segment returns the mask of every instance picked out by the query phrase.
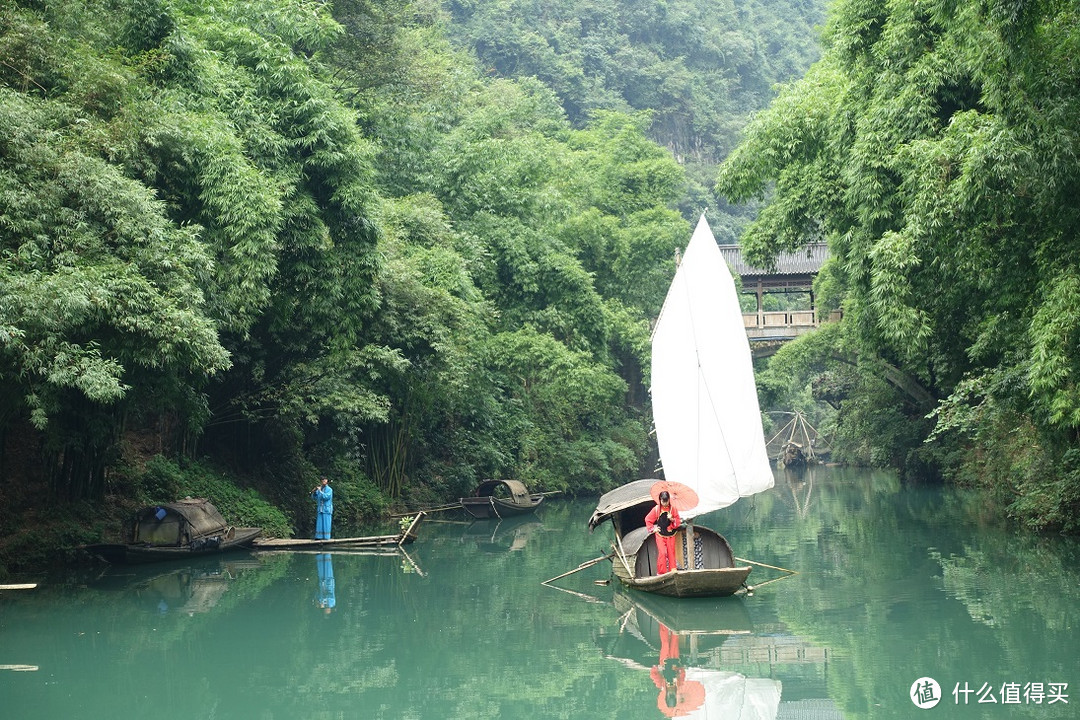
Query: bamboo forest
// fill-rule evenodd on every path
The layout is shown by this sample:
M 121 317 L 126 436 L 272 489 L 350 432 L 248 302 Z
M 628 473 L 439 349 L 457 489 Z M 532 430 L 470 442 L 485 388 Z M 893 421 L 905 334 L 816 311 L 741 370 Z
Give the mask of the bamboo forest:
M 839 318 L 782 345 L 754 365 L 766 436 L 780 430 L 793 411 L 829 441 L 831 464 L 894 472 L 904 487 L 944 486 L 976 491 L 993 518 L 1030 536 L 1080 531 L 1080 6 L 1064 0 L 546 0 L 0 0 L 0 579 L 61 557 L 73 547 L 118 538 L 135 509 L 188 496 L 209 497 L 230 521 L 278 537 L 311 536 L 315 521 L 310 488 L 323 476 L 333 482 L 335 529 L 361 529 L 397 513 L 454 501 L 488 478 L 515 478 L 537 492 L 591 504 L 603 492 L 653 472 L 657 460 L 650 405 L 650 334 L 690 233 L 703 213 L 718 241 L 762 269 L 812 243 L 825 243 L 829 255 L 813 281 L 813 313 Z

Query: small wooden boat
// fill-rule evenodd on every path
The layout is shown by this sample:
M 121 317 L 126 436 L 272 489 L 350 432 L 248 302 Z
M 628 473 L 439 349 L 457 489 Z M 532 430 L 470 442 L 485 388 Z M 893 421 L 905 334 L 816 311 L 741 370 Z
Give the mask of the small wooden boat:
M 304 550 L 331 549 L 342 550 L 387 546 L 400 546 L 414 542 L 417 538 L 417 530 L 425 514 L 421 512 L 414 517 L 410 524 L 397 534 L 323 539 L 291 538 L 273 538 L 256 540 L 252 544 L 253 550 Z
M 533 512 L 543 502 L 544 494 L 531 494 L 522 482 L 514 480 L 498 480 L 488 479 L 478 485 L 472 496 L 459 499 L 462 506 L 471 516 L 479 519 L 494 518 L 503 518 Z
M 186 498 L 177 502 L 143 508 L 135 515 L 131 542 L 122 544 L 101 544 L 85 546 L 85 550 L 111 563 L 138 563 L 177 559 L 188 559 L 195 556 L 219 553 L 248 547 L 261 532 L 261 528 L 238 528 L 229 525 L 214 505 L 204 498 Z
M 614 524 L 616 537 L 615 556 L 612 561 L 613 572 L 625 586 L 647 592 L 674 597 L 703 597 L 732 595 L 742 587 L 751 571 L 750 565 L 736 565 L 731 547 L 722 535 L 706 527 L 684 524 L 676 533 L 676 569 L 661 575 L 656 574 L 657 548 L 644 525 L 644 517 L 654 505 L 650 490 L 656 480 L 646 479 L 629 483 L 602 496 L 589 522 L 590 530 L 609 519 Z

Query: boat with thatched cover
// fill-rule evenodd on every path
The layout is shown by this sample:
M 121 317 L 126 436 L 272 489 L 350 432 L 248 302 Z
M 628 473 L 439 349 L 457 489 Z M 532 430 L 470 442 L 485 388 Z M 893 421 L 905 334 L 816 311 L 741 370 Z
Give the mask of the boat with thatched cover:
M 248 547 L 261 532 L 259 527 L 235 527 L 228 524 L 215 506 L 206 499 L 188 497 L 173 503 L 145 507 L 137 512 L 133 521 L 131 541 L 127 543 L 89 545 L 84 549 L 111 563 L 137 563 L 186 558 Z
M 534 511 L 543 502 L 544 494 L 530 493 L 525 485 L 519 481 L 515 480 L 487 479 L 478 485 L 472 496 L 459 499 L 462 506 L 472 517 L 480 519 L 502 518 L 526 514 Z

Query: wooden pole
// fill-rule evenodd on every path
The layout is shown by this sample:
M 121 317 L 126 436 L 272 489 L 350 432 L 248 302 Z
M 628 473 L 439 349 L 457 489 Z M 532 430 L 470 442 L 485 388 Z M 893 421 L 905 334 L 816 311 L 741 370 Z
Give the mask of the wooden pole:
M 735 557 L 734 560 L 747 563 L 758 566 L 776 570 L 790 574 L 798 574 L 798 571 L 788 569 L 745 559 L 743 558 Z
M 420 511 L 411 511 L 403 513 L 396 513 L 389 515 L 393 519 L 399 519 L 405 517 L 411 517 L 415 516 L 417 512 L 429 513 L 457 509 L 462 509 L 462 505 L 459 501 L 458 503 L 440 506 Z
M 602 561 L 607 560 L 613 557 L 614 553 L 613 553 L 590 560 L 583 563 L 573 570 L 567 572 L 544 581 L 540 584 L 546 585 L 554 581 L 571 575 L 594 565 Z
M 771 579 L 757 585 L 750 586 L 746 586 L 746 592 L 752 592 L 762 587 L 771 583 L 786 579 L 792 575 L 784 575 L 779 577 Z
M 618 556 L 627 572 L 628 578 L 633 578 L 634 574 L 629 566 L 623 546 L 620 537 L 617 532 L 615 536 L 618 544 Z

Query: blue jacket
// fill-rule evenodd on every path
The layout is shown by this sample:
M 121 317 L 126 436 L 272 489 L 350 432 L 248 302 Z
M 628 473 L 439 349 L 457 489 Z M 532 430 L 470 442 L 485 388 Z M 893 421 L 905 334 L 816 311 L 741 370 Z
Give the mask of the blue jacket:
M 312 497 L 317 500 L 317 513 L 333 514 L 333 505 L 332 500 L 333 492 L 331 487 L 328 485 L 312 492 Z

